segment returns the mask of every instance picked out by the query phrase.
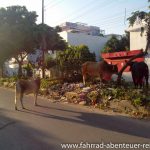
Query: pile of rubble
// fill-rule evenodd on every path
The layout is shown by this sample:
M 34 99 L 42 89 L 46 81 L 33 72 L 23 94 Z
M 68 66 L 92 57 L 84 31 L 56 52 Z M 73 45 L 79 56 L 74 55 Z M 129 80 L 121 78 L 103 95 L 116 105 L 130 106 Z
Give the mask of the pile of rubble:
M 85 87 L 82 82 L 80 83 L 67 83 L 53 82 L 52 81 L 50 85 L 46 80 L 44 83 L 43 81 L 43 89 L 40 89 L 40 94 L 45 97 L 47 97 L 50 101 L 55 102 L 70 103 L 83 105 L 95 107 L 106 111 L 110 111 L 115 112 L 124 113 L 140 118 L 146 117 L 150 117 L 150 89 L 148 90 L 135 89 L 128 83 L 124 83 L 124 86 L 118 88 L 115 84 L 116 83 L 112 81 L 108 84 L 99 84 L 101 83 L 97 84 L 88 83 Z M 2 81 L 0 85 L 5 87 L 9 87 L 14 88 L 15 84 L 14 80 L 10 80 Z
M 108 111 L 110 111 L 122 113 L 126 113 L 131 115 L 144 117 L 145 116 L 150 116 L 150 97 L 146 96 L 143 92 L 142 90 L 138 90 L 131 88 L 126 89 L 122 87 L 123 88 L 117 88 L 114 83 L 110 85 L 102 84 L 88 84 L 90 85 L 86 87 L 81 83 L 66 83 L 62 84 L 57 84 L 50 87 L 45 91 L 45 94 L 50 101 L 56 102 L 71 103 L 84 105 L 91 106 L 102 109 Z M 145 97 L 146 100 L 144 100 Z M 143 100 L 141 101 L 142 98 Z

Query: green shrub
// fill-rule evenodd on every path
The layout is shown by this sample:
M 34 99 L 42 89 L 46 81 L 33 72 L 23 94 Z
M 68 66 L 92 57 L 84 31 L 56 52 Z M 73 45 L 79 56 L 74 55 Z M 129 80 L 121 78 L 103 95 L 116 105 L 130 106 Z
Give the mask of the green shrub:
M 47 89 L 48 88 L 50 83 L 49 82 L 47 79 L 42 79 L 41 82 L 41 87 L 39 88 L 43 89 Z
M 8 78 L 0 78 L 0 82 L 8 82 Z
M 13 76 L 15 77 L 5 78 L 0 78 L 0 82 L 7 82 L 11 83 L 12 82 L 16 82 L 17 78 L 18 77 Z
M 139 97 L 133 100 L 133 104 L 136 106 L 141 106 L 142 104 L 142 99 Z
M 8 82 L 16 82 L 18 78 L 19 77 L 16 76 L 8 78 Z
M 100 95 L 98 91 L 92 91 L 87 94 L 87 98 L 89 99 L 92 104 L 96 104 L 97 103 L 99 98 L 100 98 Z
M 39 88 L 44 89 L 46 89 L 53 85 L 55 85 L 61 82 L 58 80 L 52 80 L 46 79 L 42 79 L 41 82 L 41 87 Z

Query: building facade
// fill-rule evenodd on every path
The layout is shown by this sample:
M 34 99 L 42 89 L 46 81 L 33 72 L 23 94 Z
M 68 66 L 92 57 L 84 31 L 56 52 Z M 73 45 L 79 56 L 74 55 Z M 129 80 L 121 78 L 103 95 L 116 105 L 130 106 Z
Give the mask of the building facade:
M 104 30 L 100 30 L 100 28 L 95 26 L 88 26 L 87 24 L 83 23 L 79 23 L 65 22 L 65 23 L 60 24 L 62 25 L 58 25 L 61 27 L 62 31 L 77 33 L 83 33 L 88 35 L 99 36 L 101 34 L 105 34 L 105 31 Z
M 96 60 L 99 61 L 100 57 L 100 51 L 104 46 L 108 40 L 108 38 L 107 37 L 97 36 L 89 35 L 82 33 L 75 33 L 64 31 L 59 33 L 62 38 L 67 42 L 68 42 L 69 45 L 77 46 L 78 45 L 84 45 L 88 46 L 88 47 L 90 51 L 90 52 L 94 52 L 96 56 Z
M 129 26 L 126 31 L 128 31 L 130 34 L 130 50 L 134 50 L 141 49 L 145 50 L 147 41 L 146 30 L 146 23 L 142 20 L 137 19 L 133 26 Z M 144 28 L 144 32 L 142 34 L 141 32 L 141 28 Z

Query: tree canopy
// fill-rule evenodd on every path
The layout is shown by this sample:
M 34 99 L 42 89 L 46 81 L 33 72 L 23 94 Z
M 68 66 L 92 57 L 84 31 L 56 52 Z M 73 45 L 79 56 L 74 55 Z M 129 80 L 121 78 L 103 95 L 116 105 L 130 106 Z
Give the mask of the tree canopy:
M 25 6 L 9 6 L 11 7 L 4 8 L 0 8 L 0 46 L 1 44 L 0 51 L 1 56 L 0 54 L 1 59 L 0 63 L 2 63 L 7 59 L 14 57 L 18 63 L 19 65 L 19 71 L 21 75 L 21 69 L 23 61 L 27 54 L 34 52 L 35 49 L 40 47 L 43 50 L 62 50 L 66 48 L 67 47 L 67 43 L 58 35 L 57 30 L 45 24 L 41 24 L 37 25 L 36 22 L 37 16 L 35 11 L 28 11 Z
M 68 47 L 65 51 L 59 52 L 58 52 L 56 57 L 58 65 L 60 66 L 61 70 L 65 71 L 66 70 L 71 70 L 71 71 L 73 70 L 80 71 L 81 67 L 82 64 L 87 61 L 95 61 L 95 53 L 91 53 L 89 50 L 89 48 L 85 45 L 80 45 L 78 46 L 72 46 Z
M 49 26 L 45 24 L 40 24 L 36 26 L 36 34 L 35 32 L 36 38 L 36 43 L 38 48 L 41 48 L 47 51 L 48 50 L 53 50 L 51 51 L 58 50 L 63 50 L 67 48 L 67 43 L 61 38 L 57 32 L 57 30 L 56 29 Z M 43 39 L 44 37 L 44 41 L 43 43 Z
M 107 53 L 116 52 L 129 50 L 129 37 L 127 32 L 126 35 L 127 36 L 122 36 L 121 39 L 119 39 L 114 35 L 107 41 L 104 47 L 101 52 L 105 53 L 109 52 Z
M 14 56 L 19 53 L 24 51 L 29 52 L 33 51 L 34 47 L 35 47 L 34 42 L 34 36 L 33 31 L 36 24 L 36 20 L 37 16 L 35 12 L 30 12 L 23 6 L 24 7 L 18 6 L 10 6 L 12 7 L 2 8 L 0 10 L 0 43 L 3 43 L 2 48 L 5 53 L 6 44 L 8 49 L 9 48 L 11 52 L 9 56 L 12 57 L 13 54 Z
M 145 19 L 145 18 L 147 14 L 146 12 L 142 11 L 134 11 L 136 12 L 132 12 L 130 17 L 126 19 L 129 21 L 129 26 L 133 26 L 137 18 L 137 17 L 142 20 Z
M 35 12 L 33 11 L 31 12 L 26 9 L 26 7 L 18 6 L 10 6 L 12 7 L 2 8 L 0 10 L 0 37 L 1 53 L 4 54 L 0 57 L 8 55 L 7 56 L 6 59 L 13 57 L 15 58 L 19 65 L 20 68 L 21 66 L 22 60 L 19 58 L 23 58 L 22 52 L 23 54 L 25 51 L 28 55 L 28 53 L 33 51 L 35 47 L 34 36 L 33 31 L 36 24 L 36 20 L 37 16 Z

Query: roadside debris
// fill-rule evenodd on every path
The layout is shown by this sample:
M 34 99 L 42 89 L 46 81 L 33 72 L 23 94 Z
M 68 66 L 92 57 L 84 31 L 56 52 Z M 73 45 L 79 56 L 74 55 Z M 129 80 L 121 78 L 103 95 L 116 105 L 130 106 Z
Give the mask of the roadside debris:
M 88 84 L 88 86 L 84 86 L 83 83 L 65 83 L 63 84 L 57 84 L 49 87 L 47 91 L 48 91 L 48 95 L 47 93 L 49 99 L 53 99 L 53 102 L 71 103 L 76 104 L 90 106 L 101 109 L 106 111 L 110 111 L 115 112 L 124 113 L 128 114 L 137 118 L 149 117 L 150 115 L 150 94 L 146 92 L 143 90 L 131 88 L 132 87 L 126 88 L 122 87 L 118 88 L 113 84 Z M 142 107 L 143 109 L 140 108 Z
M 116 112 L 120 113 L 124 113 L 136 118 L 146 118 L 150 117 L 150 90 L 140 89 L 134 89 L 133 86 L 132 86 L 127 83 L 129 85 L 122 86 L 118 88 L 113 81 L 109 83 L 102 84 L 98 83 L 96 84 L 88 83 L 88 81 L 86 87 L 82 82 L 76 83 L 63 83 L 56 81 L 50 82 L 46 80 L 44 80 L 39 94 L 43 96 L 53 103 L 66 103 L 64 104 L 70 103 L 89 106 L 91 107 L 100 109 L 106 111 Z M 11 88 L 9 87 L 14 88 L 15 82 L 9 82 L 4 80 L 4 82 L 1 82 L 0 86 Z

